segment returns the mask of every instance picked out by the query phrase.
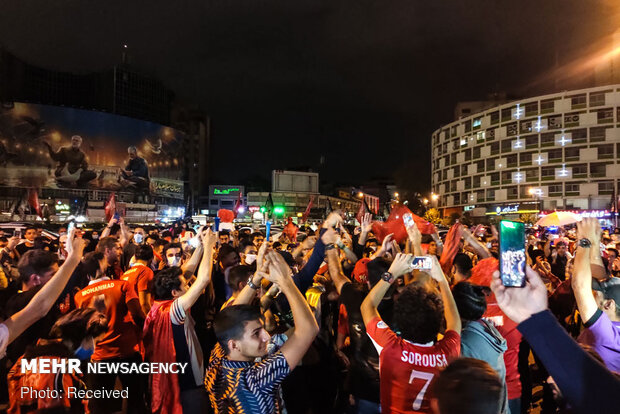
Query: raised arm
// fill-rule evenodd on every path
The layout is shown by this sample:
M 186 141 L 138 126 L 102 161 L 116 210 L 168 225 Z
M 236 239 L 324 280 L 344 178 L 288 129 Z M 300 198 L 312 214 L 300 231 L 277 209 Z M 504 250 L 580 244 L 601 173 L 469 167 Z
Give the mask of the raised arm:
M 326 253 L 329 274 L 339 295 L 343 285 L 351 281 L 343 274 L 340 264 L 339 255 L 337 249 L 329 249 Z M 327 231 L 333 231 L 332 229 Z
M 187 292 L 178 298 L 179 304 L 187 311 L 190 309 L 202 293 L 211 280 L 211 276 L 213 265 L 213 250 L 217 240 L 216 234 L 208 230 L 202 234 L 203 251 L 202 260 L 198 272 L 197 278 Z
M 361 232 L 358 239 L 358 244 L 363 247 L 365 246 L 368 236 L 368 235 L 372 228 L 372 214 L 368 213 L 365 213 L 362 219 L 361 226 Z
M 365 326 L 373 319 L 379 316 L 378 307 L 391 285 L 397 278 L 403 275 L 411 270 L 412 256 L 407 254 L 398 254 L 387 271 L 391 276 L 389 280 L 381 279 L 368 294 L 361 305 L 361 312 Z
M 201 237 L 204 231 L 204 227 L 201 227 L 198 232 L 198 239 L 200 240 L 200 244 L 197 246 L 189 260 L 182 265 L 181 268 L 183 271 L 184 275 L 188 280 L 195 273 L 198 266 L 201 262 L 203 255 L 204 249 Z
M 467 229 L 463 228 L 463 232 L 462 235 L 465 241 L 469 243 L 472 247 L 480 259 L 488 258 L 492 256 L 491 255 L 487 248 Z
M 460 334 L 461 330 L 461 319 L 456 305 L 447 279 L 441 268 L 436 256 L 431 256 L 432 266 L 430 273 L 432 278 L 438 282 L 442 300 L 444 305 L 444 309 L 447 329 L 455 331 Z
M 104 229 L 101 233 L 100 237 L 101 239 L 109 236 L 111 232 L 112 227 L 118 222 L 118 219 L 113 216 L 109 221 L 105 228 Z
M 292 311 L 295 327 L 294 331 L 284 345 L 282 346 L 281 351 L 286 359 L 290 369 L 294 369 L 299 363 L 312 343 L 319 331 L 318 325 L 310 308 L 304 297 L 292 281 L 290 269 L 282 257 L 279 253 L 271 252 L 268 254 L 271 261 L 267 278 L 274 283 L 278 285 L 288 300 Z
M 591 259 L 591 251 L 594 250 L 599 254 L 598 250 L 601 230 L 597 219 L 591 219 L 585 218 L 577 224 L 577 234 L 578 240 L 587 239 L 591 242 L 591 247 L 577 247 L 571 283 L 581 318 L 584 323 L 588 322 L 596 312 L 598 308 L 592 290 L 592 274 L 590 265 Z
M 268 272 L 270 261 L 268 257 L 262 260 L 262 265 L 252 276 L 251 283 L 247 283 L 239 293 L 235 299 L 233 305 L 249 304 L 256 295 L 256 291 L 260 286 L 262 280 L 266 275 L 267 270 Z M 267 243 L 263 243 L 264 246 Z
M 501 310 L 512 320 L 519 324 L 518 328 L 555 381 L 573 410 L 579 413 L 598 413 L 617 412 L 620 383 L 609 370 L 589 356 L 568 334 L 559 324 L 555 318 L 547 309 L 547 292 L 545 286 L 537 273 L 528 266 L 526 269 L 527 281 L 525 288 L 507 288 L 502 285 L 498 271 L 494 272 L 491 286 Z
M 409 241 L 411 242 L 413 250 L 413 255 L 418 256 L 422 256 L 422 252 L 421 243 L 422 236 L 420 231 L 415 223 L 410 226 L 406 226 Z
M 9 331 L 9 343 L 19 336 L 22 332 L 39 319 L 46 315 L 58 298 L 81 259 L 85 245 L 85 241 L 80 237 L 75 237 L 75 230 L 71 230 L 68 235 L 67 244 L 68 256 L 64 263 L 55 274 L 39 291 L 31 300 L 24 309 L 7 319 L 4 323 Z
M 435 230 L 435 231 L 431 236 L 435 242 L 437 246 L 437 255 L 440 257 L 443 251 L 443 243 L 439 235 L 437 230 Z

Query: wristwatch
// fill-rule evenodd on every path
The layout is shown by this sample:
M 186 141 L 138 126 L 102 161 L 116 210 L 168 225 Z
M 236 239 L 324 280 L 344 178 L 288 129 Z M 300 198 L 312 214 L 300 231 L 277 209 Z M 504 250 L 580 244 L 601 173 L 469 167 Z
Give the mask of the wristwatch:
M 325 251 L 326 251 L 336 248 L 336 245 L 334 243 L 330 243 L 325 245 Z
M 253 276 L 251 276 L 248 278 L 247 285 L 252 289 L 256 290 L 260 287 L 255 284 L 254 285 L 253 280 L 252 282 Z
M 592 245 L 591 241 L 589 239 L 585 238 L 581 238 L 578 242 L 578 246 L 581 247 L 586 248 L 590 248 Z
M 394 280 L 395 279 L 392 273 L 388 272 L 386 272 L 382 274 L 381 279 L 391 284 Z

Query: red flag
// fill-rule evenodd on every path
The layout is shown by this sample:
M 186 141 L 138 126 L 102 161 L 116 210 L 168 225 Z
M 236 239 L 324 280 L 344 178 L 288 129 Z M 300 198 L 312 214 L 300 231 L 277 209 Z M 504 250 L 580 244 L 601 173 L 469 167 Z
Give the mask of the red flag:
M 30 188 L 28 192 L 28 202 L 31 208 L 35 210 L 38 216 L 42 217 L 41 210 L 41 206 L 39 202 L 38 195 L 38 190 Z
M 440 258 L 440 265 L 445 273 L 448 274 L 453 264 L 454 259 L 459 250 L 459 246 L 462 235 L 463 227 L 460 223 L 455 223 L 449 230 L 446 236 L 443 251 Z
M 372 229 L 373 232 L 380 241 L 389 234 L 393 234 L 393 239 L 400 243 L 400 242 L 408 237 L 402 216 L 407 213 L 411 214 L 415 223 L 422 234 L 433 234 L 436 230 L 433 224 L 414 214 L 405 206 L 399 204 L 394 207 L 385 223 L 377 221 L 373 222 Z
M 314 195 L 311 195 L 309 202 L 305 211 L 303 214 L 301 221 L 305 223 L 308 218 L 314 203 Z
M 233 210 L 235 217 L 237 216 L 239 209 L 242 205 L 242 193 L 243 192 L 239 191 L 237 200 L 233 209 Z
M 113 191 L 109 199 L 106 204 L 105 208 L 104 209 L 106 220 L 107 221 L 109 221 L 116 212 L 116 207 L 115 194 Z
M 361 224 L 365 213 L 367 212 L 365 203 L 363 200 L 360 202 L 360 206 L 356 215 L 356 220 Z

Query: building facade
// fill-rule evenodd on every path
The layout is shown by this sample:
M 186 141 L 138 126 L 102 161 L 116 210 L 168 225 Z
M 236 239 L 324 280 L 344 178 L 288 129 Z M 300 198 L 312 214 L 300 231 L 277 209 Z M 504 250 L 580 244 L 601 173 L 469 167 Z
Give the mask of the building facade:
M 438 206 L 446 212 L 459 211 L 476 211 L 475 215 L 512 213 L 559 209 L 582 210 L 610 210 L 613 195 L 618 193 L 620 174 L 620 84 L 600 87 L 569 91 L 519 100 L 496 106 L 460 119 L 437 130 L 432 134 L 432 190 L 438 197 Z

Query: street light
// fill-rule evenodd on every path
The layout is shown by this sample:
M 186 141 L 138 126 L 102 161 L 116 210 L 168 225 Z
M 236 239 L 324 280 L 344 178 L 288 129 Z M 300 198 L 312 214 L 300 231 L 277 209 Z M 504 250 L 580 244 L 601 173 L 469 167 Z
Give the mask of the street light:
M 364 194 L 360 191 L 359 193 L 358 191 L 357 197 L 359 198 L 363 198 Z
M 423 202 L 426 206 L 427 205 L 429 201 L 426 197 L 425 199 L 424 197 Z
M 432 193 L 431 197 L 433 201 L 436 201 L 437 200 L 439 196 L 437 194 L 433 193 Z

